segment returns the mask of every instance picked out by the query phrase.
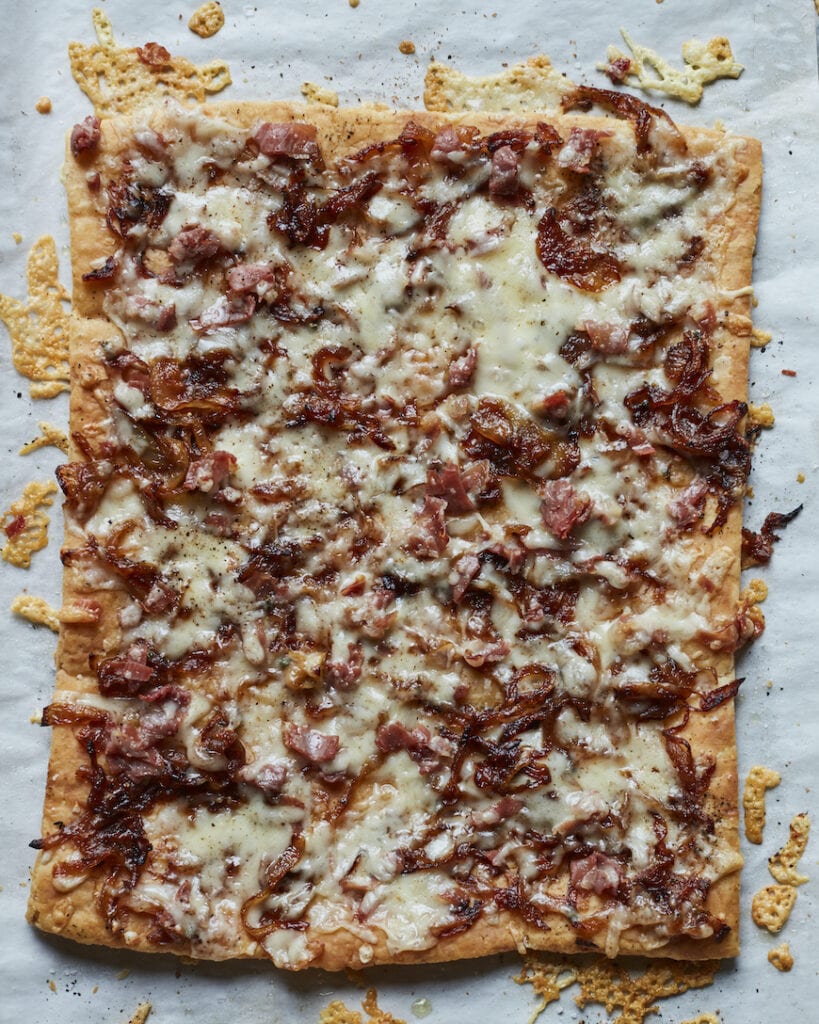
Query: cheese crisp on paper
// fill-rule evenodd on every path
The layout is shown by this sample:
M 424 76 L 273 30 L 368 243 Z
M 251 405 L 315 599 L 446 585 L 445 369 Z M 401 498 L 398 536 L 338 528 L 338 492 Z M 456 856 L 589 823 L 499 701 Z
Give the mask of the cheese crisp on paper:
M 455 115 L 267 104 L 163 108 L 75 128 L 67 160 L 73 267 L 71 461 L 58 471 L 66 499 L 65 601 L 96 601 L 98 622 L 62 625 L 57 690 L 42 720 L 55 728 L 43 827 L 29 910 L 32 923 L 83 941 L 211 958 L 266 956 L 286 968 L 456 959 L 507 949 L 634 952 L 700 959 L 737 953 L 738 839 L 733 652 L 748 632 L 737 609 L 741 499 L 750 458 L 743 425 L 749 335 L 732 335 L 728 317 L 746 316 L 761 174 L 759 143 L 721 132 L 678 128 L 661 112 L 629 96 L 583 87 L 564 96 L 562 115 Z

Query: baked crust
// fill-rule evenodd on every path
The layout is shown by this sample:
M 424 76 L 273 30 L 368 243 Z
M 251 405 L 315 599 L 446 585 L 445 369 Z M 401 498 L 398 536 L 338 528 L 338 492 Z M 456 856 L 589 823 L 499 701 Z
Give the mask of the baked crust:
M 749 286 L 761 188 L 761 147 L 755 139 L 744 139 L 735 151 L 731 167 L 734 201 L 727 215 L 709 226 L 703 258 L 716 268 L 722 300 L 712 341 L 714 384 L 727 401 L 746 397 L 749 338 L 742 326 L 751 311 L 748 294 L 732 294 Z M 100 369 L 103 343 L 119 336 L 118 328 L 104 315 L 101 290 L 81 280 L 84 272 L 112 250 L 112 238 L 95 209 L 86 183 L 85 168 L 68 156 L 65 173 L 71 224 L 71 250 L 74 284 L 71 326 L 71 428 L 85 433 L 104 430 L 111 387 Z M 716 821 L 715 847 L 732 864 L 711 888 L 707 910 L 726 921 L 732 931 L 724 941 L 677 939 L 660 946 L 636 928 L 622 934 L 619 953 L 694 959 L 734 956 L 738 951 L 739 895 L 739 829 L 733 701 L 705 714 L 692 715 L 682 734 L 698 752 L 711 751 L 717 765 L 704 808 Z M 545 914 L 548 932 L 526 924 L 506 911 L 481 918 L 468 932 L 438 941 L 431 949 L 391 954 L 382 936 L 362 960 L 360 937 L 343 929 L 322 937 L 323 951 L 310 964 L 332 970 L 381 963 L 435 962 L 480 956 L 513 948 L 572 953 L 590 949 L 561 914 Z M 385 110 L 367 106 L 351 110 L 329 110 L 286 103 L 222 103 L 206 106 L 204 111 L 246 128 L 260 121 L 308 121 L 318 128 L 320 143 L 329 162 L 372 141 L 396 136 L 409 118 L 434 129 L 445 122 L 467 124 L 486 132 L 537 121 L 536 117 L 468 113 L 452 115 Z M 34 867 L 28 917 L 39 928 L 84 942 L 156 952 L 145 925 L 137 919 L 126 933 L 112 934 L 98 910 L 93 876 L 64 893 L 53 886 L 50 855 L 41 853 Z M 123 600 L 112 590 L 90 592 L 77 567 L 66 566 L 63 601 L 91 597 L 100 604 L 101 616 L 96 625 L 62 624 L 58 652 L 57 693 L 93 694 L 97 684 L 88 662 L 93 653 L 117 650 L 122 635 L 117 616 Z M 70 820 L 83 801 L 86 786 L 76 778 L 85 759 L 70 729 L 54 729 L 43 820 L 44 834 L 53 831 L 56 822 Z M 714 613 L 732 620 L 739 591 L 740 508 L 733 506 L 725 526 L 711 539 L 700 533 L 691 542 L 691 565 L 700 565 L 719 548 L 726 549 L 723 581 Z M 116 160 L 129 139 L 130 119 L 103 122 L 99 167 Z M 610 118 L 566 115 L 548 118 L 561 132 L 577 125 L 608 131 L 631 130 Z M 733 679 L 733 655 L 691 650 L 701 667 L 713 666 L 721 685 Z M 707 154 L 725 138 L 720 132 L 685 128 L 683 133 L 691 152 Z M 248 936 L 238 935 L 224 957 L 266 955 Z M 81 546 L 83 539 L 68 523 L 65 550 Z M 158 109 L 149 116 L 155 128 L 161 128 L 165 115 Z M 196 948 L 182 944 L 173 951 L 197 956 Z

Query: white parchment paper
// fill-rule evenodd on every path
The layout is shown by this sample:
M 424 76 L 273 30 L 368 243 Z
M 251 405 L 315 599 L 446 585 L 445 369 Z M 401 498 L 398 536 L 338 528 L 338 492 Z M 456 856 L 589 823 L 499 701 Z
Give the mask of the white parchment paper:
M 343 104 L 367 99 L 420 107 L 424 68 L 431 57 L 479 74 L 542 51 L 575 80 L 608 86 L 594 67 L 625 25 L 637 39 L 677 61 L 683 40 L 725 34 L 746 69 L 740 80 L 711 84 L 697 109 L 657 98 L 679 121 L 705 125 L 719 119 L 732 129 L 759 137 L 765 147 L 765 194 L 755 273 L 758 325 L 773 331 L 773 343 L 752 355 L 752 399 L 772 404 L 778 423 L 758 445 L 746 521 L 757 529 L 768 512 L 805 504 L 803 515 L 789 528 L 764 575 L 770 586 L 766 632 L 737 668 L 745 680 L 738 702 L 740 776 L 758 762 L 782 771 L 782 785 L 769 794 L 765 846 L 745 848 L 742 955 L 720 971 L 715 986 L 661 1003 L 662 1019 L 677 1022 L 716 1009 L 726 1024 L 817 1020 L 817 915 L 819 832 L 813 837 L 802 866 L 813 879 L 801 888 L 791 920 L 777 939 L 759 931 L 750 921 L 750 896 L 771 881 L 765 859 L 786 838 L 788 821 L 800 810 L 816 811 L 819 691 L 816 651 L 819 638 L 819 534 L 816 528 L 819 415 L 814 397 L 819 373 L 819 217 L 815 188 L 819 158 L 819 106 L 813 1 L 623 0 L 616 5 L 575 0 L 456 0 L 363 0 L 355 10 L 344 0 L 223 1 L 227 24 L 215 38 L 201 41 L 185 27 L 196 0 L 111 0 L 104 4 L 118 39 L 131 46 L 153 39 L 196 61 L 229 59 L 235 83 L 223 97 L 299 99 L 299 84 L 308 79 L 338 90 Z M 36 555 L 30 572 L 0 563 L 0 1023 L 97 1024 L 127 1020 L 139 1002 L 151 1000 L 157 1024 L 196 1020 L 205 1024 L 312 1024 L 331 998 L 356 1006 L 362 994 L 348 978 L 315 971 L 292 975 L 264 963 L 188 966 L 169 956 L 146 956 L 82 947 L 34 932 L 24 921 L 32 838 L 38 834 L 49 734 L 29 722 L 49 697 L 53 683 L 53 635 L 2 612 L 23 588 L 59 604 L 59 510 L 55 511 L 50 548 Z M 93 39 L 89 0 L 1 0 L 2 101 L 0 105 L 0 291 L 25 298 L 25 257 L 32 242 L 47 232 L 57 238 L 63 280 L 68 283 L 66 214 L 59 178 L 64 132 L 91 109 L 69 75 L 67 41 Z M 430 1000 L 429 1022 L 525 1022 L 536 1003 L 531 990 L 512 983 L 520 961 L 512 955 L 439 967 L 372 970 L 367 976 L 387 1009 L 411 1022 L 416 999 Z M 4 509 L 30 478 L 49 478 L 61 454 L 50 448 L 21 459 L 16 451 L 38 433 L 37 420 L 67 423 L 66 397 L 32 404 L 26 383 L 15 374 L 5 333 L 0 326 L 0 497 Z M 605 1021 L 602 1008 L 576 1009 L 569 990 L 541 1021 Z M 778 974 L 767 961 L 766 951 L 782 939 L 789 941 L 797 962 L 791 974 Z M 33 107 L 40 95 L 50 96 L 54 112 L 41 117 Z M 404 57 L 397 48 L 403 38 L 415 42 L 417 54 Z

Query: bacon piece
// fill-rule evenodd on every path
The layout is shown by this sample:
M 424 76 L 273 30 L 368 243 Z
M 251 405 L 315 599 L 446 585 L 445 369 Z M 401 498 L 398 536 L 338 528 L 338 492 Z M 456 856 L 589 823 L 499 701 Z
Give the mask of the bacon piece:
M 25 530 L 27 521 L 25 516 L 21 515 L 16 515 L 3 527 L 4 531 L 9 539 L 12 539 L 21 533 Z
M 147 42 L 144 46 L 135 48 L 140 61 L 149 67 L 157 69 L 167 66 L 170 62 L 171 58 L 170 52 L 163 46 L 155 42 Z
M 270 290 L 270 286 L 275 282 L 275 269 L 269 264 L 263 263 L 255 264 L 239 264 L 231 268 L 227 274 L 227 281 L 229 289 L 236 294 L 255 293 L 261 295 Z
M 466 387 L 472 379 L 477 364 L 478 350 L 475 345 L 471 345 L 464 354 L 453 359 L 449 366 L 447 373 L 448 382 L 451 388 L 456 389 Z
M 518 192 L 519 172 L 519 156 L 510 145 L 504 145 L 493 152 L 491 169 L 488 186 L 490 194 L 494 197 L 512 197 Z
M 470 152 L 476 150 L 477 129 L 462 126 L 444 125 L 436 133 L 429 156 L 431 160 L 442 163 L 449 163 L 455 165 L 463 165 Z
M 259 789 L 266 796 L 277 796 L 281 793 L 288 776 L 287 766 L 277 762 L 263 762 L 245 765 L 238 773 L 237 778 Z
M 604 354 L 620 354 L 628 351 L 628 342 L 631 331 L 627 325 L 584 320 L 583 328 L 588 335 L 593 349 Z
M 213 257 L 224 250 L 221 240 L 210 230 L 197 225 L 185 225 L 168 247 L 168 254 L 175 263 L 182 263 L 190 261 L 196 262 Z
M 454 745 L 442 736 L 432 737 L 426 726 L 420 725 L 410 730 L 400 722 L 391 722 L 379 727 L 376 736 L 376 746 L 383 753 L 393 753 L 404 749 L 413 761 L 417 764 L 422 775 L 426 775 L 441 767 L 442 758 L 450 756 L 454 751 Z
M 595 250 L 563 230 L 558 221 L 555 208 L 548 208 L 538 224 L 536 247 L 539 258 L 547 270 L 568 281 L 578 288 L 590 292 L 600 292 L 620 279 L 620 263 L 611 252 Z
M 627 78 L 632 66 L 632 61 L 628 57 L 622 56 L 610 60 L 606 66 L 602 69 L 614 84 L 622 84 Z
M 348 656 L 347 660 L 325 661 L 323 668 L 323 675 L 328 684 L 342 690 L 350 689 L 360 677 L 362 673 L 364 659 L 361 644 L 351 642 L 348 646 Z
M 190 463 L 182 488 L 187 491 L 199 491 L 206 493 L 217 491 L 228 478 L 237 468 L 237 462 L 234 454 L 221 450 L 216 450 Z
M 313 125 L 298 123 L 274 123 L 264 122 L 257 130 L 254 137 L 262 155 L 274 159 L 283 157 L 292 160 L 309 161 L 321 163 L 321 153 L 316 140 L 317 132 Z
M 452 587 L 452 598 L 455 603 L 459 603 L 472 581 L 480 572 L 481 564 L 477 556 L 466 553 L 453 563 L 453 573 L 455 577 L 455 581 Z
M 246 294 L 233 298 L 222 296 L 212 305 L 203 311 L 200 317 L 188 321 L 191 328 L 198 333 L 205 333 L 218 328 L 240 324 L 249 321 L 255 312 L 257 299 L 255 294 Z
M 757 565 L 768 564 L 773 552 L 773 544 L 780 539 L 774 531 L 786 527 L 802 510 L 802 504 L 788 513 L 771 513 L 766 516 L 761 530 L 756 533 L 746 528 L 742 528 L 742 569 Z
M 92 153 L 97 150 L 100 138 L 100 118 L 90 115 L 81 123 L 76 124 L 72 130 L 70 140 L 70 148 L 73 156 L 77 159 L 88 153 Z
M 624 874 L 622 866 L 619 862 L 608 856 L 599 852 L 595 852 L 590 855 L 581 859 L 573 860 L 570 867 L 570 881 L 572 888 L 594 893 L 600 895 L 616 896 L 624 880 Z
M 473 668 L 481 668 L 486 665 L 500 662 L 511 651 L 507 642 L 500 638 L 491 641 L 476 649 L 472 648 L 465 650 L 462 654 L 464 661 Z
M 470 823 L 475 827 L 484 829 L 493 827 L 510 818 L 514 817 L 524 806 L 524 802 L 516 797 L 504 796 L 488 808 L 474 811 L 470 814 Z
M 286 746 L 309 761 L 318 764 L 329 762 L 336 756 L 340 747 L 340 738 L 336 735 L 328 735 L 309 728 L 292 723 L 287 723 L 284 728 L 283 737 Z
M 427 495 L 422 509 L 416 513 L 416 529 L 408 537 L 408 549 L 419 558 L 433 558 L 443 553 L 449 541 L 445 517 L 446 501 L 440 498 Z
M 145 597 L 141 602 L 142 606 L 147 613 L 157 615 L 164 614 L 173 609 L 178 602 L 179 596 L 175 590 L 158 578 L 153 584 Z
M 591 170 L 591 165 L 601 139 L 611 137 L 611 132 L 572 127 L 568 138 L 562 147 L 557 157 L 557 162 L 560 167 L 582 174 L 589 174 Z
M 548 419 L 559 422 L 567 419 L 571 406 L 571 396 L 565 389 L 560 389 L 550 394 L 539 397 L 533 405 L 534 411 Z
M 687 528 L 702 518 L 705 502 L 709 489 L 708 482 L 702 477 L 697 474 L 684 489 L 679 496 L 668 503 L 667 508 L 668 513 L 680 528 Z
M 478 493 L 485 488 L 491 478 L 491 470 L 488 460 L 479 460 L 462 470 L 454 463 L 446 463 L 442 469 L 430 468 L 427 473 L 427 495 L 445 499 L 448 514 L 461 515 L 474 510 L 476 506 L 470 493 Z
M 547 529 L 561 540 L 566 540 L 574 527 L 586 521 L 591 513 L 592 503 L 588 495 L 577 492 L 565 478 L 543 482 L 540 486 L 539 491 L 542 499 L 540 508 L 542 520 Z
M 105 261 L 101 266 L 82 275 L 83 282 L 92 282 L 109 281 L 114 277 L 119 267 L 119 261 L 112 255 L 107 257 Z

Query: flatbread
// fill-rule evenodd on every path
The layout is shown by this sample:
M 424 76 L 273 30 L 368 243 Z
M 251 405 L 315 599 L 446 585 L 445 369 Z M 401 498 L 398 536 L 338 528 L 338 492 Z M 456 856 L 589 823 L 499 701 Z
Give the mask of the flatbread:
M 661 955 L 687 959 L 737 954 L 738 814 L 732 688 L 739 570 L 739 483 L 725 497 L 725 524 L 708 534 L 718 494 L 696 492 L 706 458 L 685 461 L 654 421 L 610 423 L 602 434 L 582 442 L 583 469 L 550 466 L 576 444 L 551 404 L 564 376 L 577 409 L 590 398 L 578 388 L 586 359 L 605 398 L 618 379 L 671 387 L 655 360 L 688 330 L 710 335 L 710 378 L 698 384 L 697 401 L 706 410 L 745 399 L 749 335 L 730 329 L 746 315 L 761 179 L 760 144 L 715 131 L 673 128 L 655 115 L 648 150 L 639 154 L 629 120 L 578 114 L 548 117 L 560 140 L 537 134 L 538 115 L 438 114 L 226 103 L 193 113 L 170 106 L 103 123 L 100 147 L 67 160 L 74 282 L 71 348 L 73 458 L 123 466 L 111 443 L 146 451 L 140 422 L 158 432 L 143 368 L 120 358 L 127 348 L 146 364 L 180 342 L 193 354 L 249 344 L 261 315 L 270 331 L 267 357 L 296 363 L 302 375 L 284 400 L 266 369 L 252 386 L 266 394 L 216 427 L 214 448 L 236 462 L 200 466 L 146 519 L 136 490 L 119 469 L 89 518 L 82 509 L 90 489 L 68 473 L 64 599 L 98 607 L 96 624 L 61 626 L 56 698 L 46 719 L 57 724 L 79 708 L 87 731 L 78 744 L 77 725 L 55 728 L 43 823 L 46 848 L 34 869 L 29 917 L 38 927 L 82 941 L 216 959 L 268 955 L 278 966 L 332 968 L 467 958 L 513 948 Z M 281 176 L 299 177 L 307 158 L 259 155 L 259 124 L 310 123 L 328 167 L 364 148 L 399 137 L 409 120 L 435 133 L 445 124 L 511 134 L 473 152 L 480 184 L 467 194 L 478 222 L 434 221 L 467 177 L 457 160 L 433 159 L 426 207 L 408 209 L 389 168 L 396 146 L 351 163 L 343 182 L 360 182 L 360 167 L 377 169 L 385 186 L 338 216 L 325 247 L 292 215 L 289 227 L 257 227 L 276 218 Z M 148 233 L 154 248 L 166 249 L 194 222 L 220 238 L 218 252 L 176 261 L 180 285 L 141 284 L 102 215 L 123 161 L 161 192 L 164 148 L 177 146 L 181 167 L 190 132 L 212 153 L 214 189 L 242 162 L 255 183 L 242 216 L 211 191 L 207 203 L 177 199 Z M 282 475 L 317 501 L 332 484 L 337 509 L 376 480 L 384 483 L 358 510 L 389 537 L 366 534 L 361 553 L 337 526 L 310 542 L 310 551 L 337 553 L 325 582 L 292 572 L 291 511 L 320 522 L 300 499 L 238 540 L 218 534 L 261 482 L 282 486 Z M 111 846 L 95 868 L 77 869 L 77 842 L 59 831 L 82 820 L 88 797 L 88 737 L 109 780 L 144 779 L 170 750 L 188 779 L 187 796 L 157 798 L 135 811 L 115 848 L 131 867 L 111 878 Z M 553 758 L 523 725 L 504 742 L 499 723 L 482 747 L 467 736 L 517 672 L 523 704 L 534 651 L 548 714 Z M 304 290 L 262 281 L 250 319 L 206 327 L 201 317 L 232 267 L 259 264 L 263 250 L 271 263 L 290 262 Z M 578 213 L 565 245 L 582 251 L 568 271 L 558 254 L 539 259 L 535 239 L 593 182 L 603 184 L 608 251 Z M 582 702 L 607 701 L 623 672 L 647 689 L 619 697 L 636 710 L 608 754 L 588 750 L 611 736 Z M 379 432 L 397 396 L 416 400 L 399 429 L 433 438 L 406 462 L 400 483 Z M 617 490 L 630 510 L 643 503 L 645 564 L 602 555 L 618 513 Z M 484 406 L 483 429 L 512 405 L 522 416 L 499 426 L 527 431 L 511 455 L 464 434 L 484 399 L 500 395 L 508 405 Z M 106 546 L 124 523 L 118 544 L 154 565 L 153 582 L 136 595 L 128 576 L 86 550 L 90 533 Z M 145 660 L 145 644 L 174 664 L 157 669 L 169 691 L 121 666 L 107 697 L 100 694 L 95 671 L 105 659 Z M 332 364 L 351 366 L 379 400 L 327 407 L 309 403 L 310 387 L 337 402 Z M 675 703 L 648 671 L 673 656 L 693 691 Z M 510 340 L 500 327 L 535 286 L 555 297 L 539 327 L 524 304 Z M 405 301 L 426 330 L 381 351 L 378 332 L 389 333 Z M 487 756 L 510 757 L 529 756 L 504 783 L 486 764 L 483 788 L 469 777 Z M 537 567 L 540 583 L 525 614 L 507 589 Z M 722 425 L 739 452 L 742 407 L 732 405 L 701 429 Z M 389 239 L 361 272 L 356 231 Z M 670 877 L 661 873 L 663 815 L 679 847 Z M 318 370 L 303 358 L 322 331 L 336 348 Z M 458 749 L 468 751 L 459 796 L 447 791 Z M 478 464 L 492 473 L 473 493 L 460 469 Z M 174 550 L 156 516 L 185 520 Z M 634 488 L 657 458 L 665 468 L 639 498 Z M 581 580 L 560 588 L 550 566 L 565 562 Z M 586 353 L 573 363 L 556 352 L 571 334 Z M 208 275 L 204 294 L 186 307 L 186 281 Z M 245 518 L 252 525 L 275 500 L 267 491 Z M 532 446 L 549 430 L 549 454 L 532 466 Z M 244 629 L 220 633 L 226 655 L 214 655 L 217 631 L 233 617 Z M 456 265 L 489 279 L 453 286 Z M 698 208 L 697 236 L 686 237 L 685 204 Z M 192 542 L 190 519 L 212 513 L 219 512 Z M 214 581 L 207 601 L 192 590 L 206 571 Z M 177 327 L 156 325 L 174 296 Z M 210 649 L 213 658 L 181 666 L 186 652 Z M 492 290 L 493 319 L 486 319 L 479 288 Z M 266 898 L 255 899 L 266 878 L 283 873 Z M 426 846 L 416 842 L 429 821 L 441 819 Z M 399 264 L 379 261 L 390 245 L 402 252 Z M 281 625 L 312 608 L 313 624 Z M 155 305 L 135 310 L 127 296 L 148 296 Z M 169 587 L 184 613 L 163 609 Z M 534 863 L 559 849 L 550 873 Z M 431 537 L 444 515 L 446 548 Z M 610 279 L 596 291 L 588 285 L 601 269 Z M 461 287 L 463 310 L 443 302 Z M 225 392 L 219 373 L 210 370 L 213 393 Z M 275 401 L 291 412 L 271 425 Z M 414 371 L 394 366 L 412 350 Z M 569 492 L 546 484 L 571 477 Z M 648 202 L 642 221 L 631 200 Z M 406 262 L 418 272 L 408 291 Z M 686 777 L 686 742 L 695 757 Z M 326 737 L 340 738 L 329 759 Z

